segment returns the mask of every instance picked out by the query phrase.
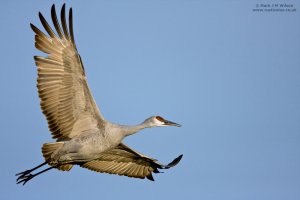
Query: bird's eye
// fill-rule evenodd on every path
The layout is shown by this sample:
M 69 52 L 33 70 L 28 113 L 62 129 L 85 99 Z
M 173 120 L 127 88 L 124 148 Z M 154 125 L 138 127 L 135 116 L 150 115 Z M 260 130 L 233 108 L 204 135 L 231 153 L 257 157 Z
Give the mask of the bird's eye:
M 158 116 L 156 116 L 156 119 L 162 122 L 166 121 L 162 118 L 163 117 Z

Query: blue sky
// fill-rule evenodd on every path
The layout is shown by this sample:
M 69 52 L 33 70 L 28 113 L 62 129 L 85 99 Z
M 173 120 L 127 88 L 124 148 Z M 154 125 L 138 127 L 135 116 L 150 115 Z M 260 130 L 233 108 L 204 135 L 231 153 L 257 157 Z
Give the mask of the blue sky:
M 110 1 L 66 1 L 68 7 L 73 7 L 75 39 L 85 67 L 92 92 L 104 116 L 110 121 L 122 124 L 138 124 L 151 115 L 159 115 L 184 125 L 180 128 L 170 127 L 148 129 L 125 139 L 125 143 L 141 152 L 157 159 L 163 163 L 167 163 L 180 154 L 184 154 L 183 160 L 175 167 L 155 176 L 155 182 L 96 173 L 76 167 L 69 173 L 53 170 L 29 182 L 25 187 L 15 184 L 15 173 L 32 167 L 44 161 L 40 149 L 43 143 L 52 141 L 45 119 L 40 110 L 36 87 L 36 69 L 34 65 L 33 55 L 43 55 L 34 48 L 34 35 L 29 26 L 30 22 L 41 28 L 38 18 L 40 10 L 49 21 L 51 4 L 55 3 L 58 11 L 64 1 L 47 1 L 30 0 L 26 1 L 3 1 L 0 8 L 1 38 L 0 52 L 2 61 L 0 74 L 2 143 L 0 147 L 2 154 L 0 188 L 2 199 L 50 199 L 57 198 L 80 199 L 84 198 L 111 199 L 152 199 L 156 198 L 181 199 L 185 198 L 219 200 L 287 199 L 292 200 L 300 199 L 300 64 L 300 52 L 299 1 L 285 1 L 297 8 L 297 12 L 252 12 L 257 4 L 266 3 L 261 1 L 202 1 L 198 0 Z M 283 2 L 267 1 L 271 4 Z

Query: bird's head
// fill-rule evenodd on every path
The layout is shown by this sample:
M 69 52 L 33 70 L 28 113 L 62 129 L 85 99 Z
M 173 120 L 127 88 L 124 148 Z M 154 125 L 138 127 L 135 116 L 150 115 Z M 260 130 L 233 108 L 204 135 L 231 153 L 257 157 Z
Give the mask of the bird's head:
M 146 123 L 148 127 L 164 126 L 172 126 L 181 127 L 181 125 L 174 122 L 169 121 L 159 116 L 153 116 L 149 118 L 144 121 L 145 125 Z

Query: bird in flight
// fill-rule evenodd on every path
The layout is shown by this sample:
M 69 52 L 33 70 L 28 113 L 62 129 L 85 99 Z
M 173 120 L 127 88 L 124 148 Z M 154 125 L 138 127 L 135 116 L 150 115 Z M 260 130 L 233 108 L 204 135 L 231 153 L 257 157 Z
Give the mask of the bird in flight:
M 51 9 L 51 16 L 56 33 L 52 29 L 40 12 L 39 15 L 40 20 L 47 33 L 44 33 L 31 23 L 30 25 L 35 34 L 35 47 L 48 55 L 46 57 L 36 56 L 34 58 L 38 71 L 37 85 L 41 108 L 48 121 L 48 126 L 56 142 L 46 143 L 42 145 L 42 152 L 45 162 L 33 168 L 17 174 L 17 184 L 25 184 L 30 180 L 35 177 L 54 168 L 63 171 L 69 171 L 75 165 L 98 172 L 144 179 L 145 178 L 154 181 L 152 173 L 159 173 L 159 169 L 167 169 L 178 164 L 183 155 L 178 156 L 170 163 L 166 165 L 160 163 L 156 160 L 140 153 L 130 148 L 122 142 L 124 138 L 146 128 L 162 126 L 173 126 L 180 127 L 179 124 L 169 121 L 159 116 L 154 116 L 150 117 L 140 124 L 133 126 L 115 124 L 108 121 L 104 118 L 97 106 L 88 85 L 84 67 L 80 56 L 77 50 L 74 38 L 73 30 L 72 7 L 69 11 L 69 22 L 67 26 L 64 3 L 61 10 L 61 26 L 57 17 L 54 4 Z M 31 173 L 41 167 L 48 164 L 49 167 L 36 173 Z

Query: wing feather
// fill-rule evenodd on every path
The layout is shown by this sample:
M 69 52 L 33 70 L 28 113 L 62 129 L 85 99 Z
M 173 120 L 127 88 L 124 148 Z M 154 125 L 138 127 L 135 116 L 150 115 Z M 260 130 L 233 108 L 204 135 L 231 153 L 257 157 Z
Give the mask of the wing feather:
M 56 36 L 52 29 L 43 16 L 39 11 L 39 17 L 42 24 L 45 29 L 50 36 L 52 38 L 56 38 Z
M 73 30 L 73 13 L 72 15 L 73 11 L 72 13 L 72 8 L 70 8 L 69 15 L 69 27 L 71 40 L 72 42 L 75 46 L 76 49 L 76 47 L 75 40 Z
M 51 15 L 53 23 L 58 34 L 61 39 L 65 38 L 64 37 L 64 34 L 63 34 L 57 18 L 55 7 L 56 6 L 52 5 L 51 10 Z
M 47 35 L 31 23 L 30 25 L 35 34 L 35 47 L 48 55 L 46 57 L 36 56 L 34 57 L 37 68 L 38 74 L 37 84 L 41 108 L 47 119 L 49 128 L 52 133 L 53 138 L 57 138 L 57 141 L 67 140 L 87 130 L 97 128 L 104 120 L 93 98 L 88 86 L 82 62 L 80 56 L 77 51 L 74 39 L 72 16 L 72 11 L 70 8 L 69 17 L 69 31 L 67 24 L 65 14 L 65 3 L 61 10 L 61 26 L 60 26 L 56 13 L 54 4 L 51 9 L 51 16 L 56 33 L 55 33 L 41 13 L 39 13 L 39 17 L 42 24 L 48 35 Z
M 68 41 L 69 39 L 69 33 L 68 33 L 66 20 L 65 13 L 65 4 L 64 4 L 61 10 L 61 19 L 63 31 L 65 36 Z

